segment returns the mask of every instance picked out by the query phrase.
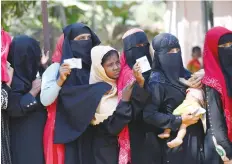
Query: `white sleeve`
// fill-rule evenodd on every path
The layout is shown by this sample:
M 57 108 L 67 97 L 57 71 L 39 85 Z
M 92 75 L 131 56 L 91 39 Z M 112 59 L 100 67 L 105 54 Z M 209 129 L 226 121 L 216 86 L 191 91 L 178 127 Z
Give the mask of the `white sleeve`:
M 41 102 L 44 106 L 48 106 L 52 104 L 54 102 L 58 95 L 61 88 L 57 83 L 57 77 L 59 70 L 60 64 L 58 63 L 53 63 L 53 64 L 49 66 L 43 74 L 42 79 L 41 92 L 40 96 Z

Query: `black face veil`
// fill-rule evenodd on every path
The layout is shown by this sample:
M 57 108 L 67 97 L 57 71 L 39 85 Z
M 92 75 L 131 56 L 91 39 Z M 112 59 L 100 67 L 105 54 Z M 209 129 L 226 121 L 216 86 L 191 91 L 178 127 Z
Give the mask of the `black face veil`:
M 107 91 L 111 89 L 111 86 L 106 83 L 98 83 L 89 85 L 89 80 L 91 63 L 91 59 L 90 52 L 92 48 L 100 43 L 100 41 L 94 32 L 91 31 L 89 27 L 81 23 L 78 23 L 67 26 L 64 30 L 64 37 L 62 63 L 65 59 L 74 58 L 82 58 L 82 69 L 75 68 L 71 70 L 71 73 L 65 82 L 60 91 L 58 98 L 56 117 L 55 126 L 55 132 L 54 143 L 68 143 L 77 139 L 86 129 L 89 125 L 94 116 L 98 105 L 102 97 Z M 79 35 L 84 33 L 91 34 L 91 39 L 87 40 L 81 40 L 75 41 L 74 38 Z
M 150 64 L 151 67 L 152 63 L 152 60 L 149 49 L 149 45 L 150 45 L 147 38 L 146 34 L 143 32 L 136 32 L 124 38 L 123 41 L 124 50 L 126 61 L 131 70 L 136 62 L 136 60 L 142 57 L 146 56 Z M 144 78 L 147 79 L 148 79 L 149 75 L 150 75 L 150 71 L 146 71 L 148 72 L 143 73 Z M 143 44 L 143 46 L 138 46 L 136 45 Z
M 222 69 L 223 74 L 225 78 L 227 90 L 229 96 L 232 97 L 232 46 L 228 46 L 230 47 L 220 47 L 218 48 L 219 58 L 220 65 Z M 232 42 L 232 34 L 226 34 L 221 37 L 218 44 L 221 45 L 227 43 Z
M 180 77 L 186 77 L 188 73 L 184 68 L 181 55 L 181 51 L 180 51 L 176 53 L 169 53 L 170 50 L 174 48 L 180 48 L 179 42 L 177 38 L 171 34 L 167 33 L 163 33 L 158 35 L 153 39 L 152 44 L 154 50 L 155 50 L 153 63 L 152 70 L 155 71 L 159 71 L 163 73 L 170 82 L 171 83 L 179 87 L 183 87 L 183 84 L 180 83 L 179 80 Z

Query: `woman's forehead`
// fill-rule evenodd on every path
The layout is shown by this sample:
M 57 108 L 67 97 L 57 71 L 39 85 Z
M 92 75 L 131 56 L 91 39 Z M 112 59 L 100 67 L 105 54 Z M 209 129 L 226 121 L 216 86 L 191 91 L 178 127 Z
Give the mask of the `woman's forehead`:
M 122 39 L 126 38 L 128 36 L 138 32 L 145 32 L 141 29 L 138 28 L 134 28 L 129 30 L 123 35 Z

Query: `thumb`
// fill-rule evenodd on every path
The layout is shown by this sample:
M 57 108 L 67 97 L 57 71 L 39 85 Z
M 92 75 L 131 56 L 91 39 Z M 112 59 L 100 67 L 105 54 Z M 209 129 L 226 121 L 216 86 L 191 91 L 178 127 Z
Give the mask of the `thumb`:
M 46 56 L 49 56 L 49 51 L 47 51 L 46 54 Z

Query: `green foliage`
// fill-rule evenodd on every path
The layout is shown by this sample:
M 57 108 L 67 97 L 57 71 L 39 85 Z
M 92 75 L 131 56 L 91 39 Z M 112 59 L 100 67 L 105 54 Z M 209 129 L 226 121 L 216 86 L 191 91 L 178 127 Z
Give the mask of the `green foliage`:
M 22 16 L 27 10 L 30 6 L 34 6 L 36 3 L 36 1 L 2 1 L 1 4 L 1 10 L 2 14 L 1 18 L 2 26 L 5 30 L 9 30 L 10 22 L 9 20 L 16 19 Z
M 137 4 L 137 2 L 133 2 L 133 1 L 128 3 L 127 1 L 127 3 L 124 1 L 98 1 L 97 4 L 102 6 L 104 10 L 105 9 L 109 9 L 112 12 L 115 17 L 121 17 L 122 19 L 122 24 L 126 25 L 125 24 L 127 19 L 129 19 L 129 10 L 132 6 Z
M 96 5 L 103 6 L 101 7 L 105 10 L 110 10 L 108 11 L 112 12 L 113 16 L 116 17 L 122 18 L 122 22 L 121 22 L 124 26 L 126 23 L 126 19 L 127 21 L 130 17 L 130 15 L 129 10 L 132 6 L 137 4 L 137 2 L 131 1 L 119 1 L 113 0 L 115 1 L 109 0 L 105 1 L 96 1 Z M 92 1 L 80 0 L 82 2 L 87 4 L 92 5 L 93 2 Z
M 83 15 L 84 15 L 84 11 L 79 8 L 76 6 L 75 5 L 63 7 L 61 3 L 54 1 L 50 1 L 47 3 L 49 3 L 48 7 L 49 13 L 49 17 L 57 18 L 61 20 L 62 19 L 60 10 L 61 10 L 62 7 L 64 10 L 65 18 L 67 22 L 65 23 L 70 24 L 71 24 L 78 21 L 79 18 Z

